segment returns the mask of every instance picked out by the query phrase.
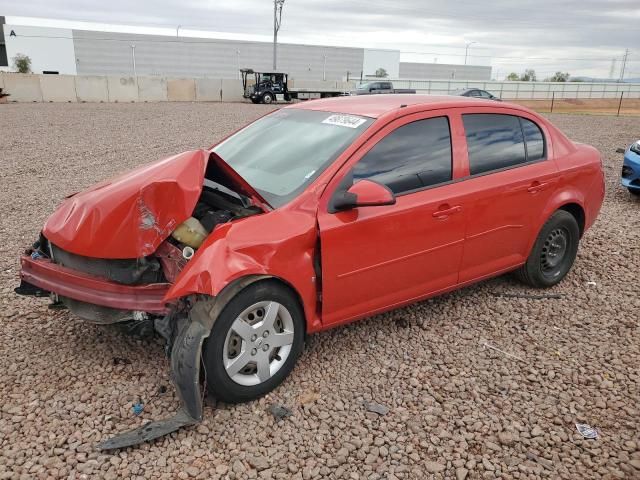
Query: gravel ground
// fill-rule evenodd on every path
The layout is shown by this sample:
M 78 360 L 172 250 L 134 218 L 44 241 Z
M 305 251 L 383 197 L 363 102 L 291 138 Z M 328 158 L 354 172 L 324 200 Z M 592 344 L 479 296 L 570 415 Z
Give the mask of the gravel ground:
M 614 150 L 638 138 L 638 118 L 555 115 L 551 119 L 575 140 L 595 144 L 605 157 L 608 194 L 598 222 L 584 237 L 577 262 L 567 279 L 550 292 L 562 297 L 543 300 L 497 297 L 496 292 L 533 293 L 506 276 L 445 296 L 311 337 L 294 373 L 269 397 L 245 405 L 207 407 L 203 423 L 152 443 L 110 454 L 95 451 L 95 443 L 111 435 L 173 412 L 178 406 L 161 344 L 154 340 L 135 340 L 109 328 L 87 325 L 64 311 L 48 310 L 46 301 L 14 296 L 20 251 L 34 240 L 45 218 L 66 195 L 133 166 L 194 147 L 205 147 L 248 121 L 268 111 L 268 107 L 234 104 L 164 104 L 25 104 L 0 106 L 0 218 L 0 478 L 353 478 L 640 478 L 640 340 L 637 283 L 640 266 L 640 203 L 617 185 L 622 156 Z M 587 423 L 600 430 L 598 440 L 583 440 L 576 431 L 575 422 Z M 289 406 L 294 415 L 277 423 L 267 409 L 273 403 Z M 376 402 L 390 408 L 386 416 L 368 412 L 362 402 Z M 145 404 L 144 412 L 136 418 L 130 406 L 140 398 Z

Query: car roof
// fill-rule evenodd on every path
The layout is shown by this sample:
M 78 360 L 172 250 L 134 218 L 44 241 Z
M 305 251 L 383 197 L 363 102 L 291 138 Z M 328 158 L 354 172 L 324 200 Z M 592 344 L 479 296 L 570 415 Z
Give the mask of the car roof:
M 384 114 L 410 106 L 423 106 L 425 110 L 455 108 L 470 106 L 486 106 L 494 108 L 511 108 L 528 112 L 530 111 L 522 106 L 506 103 L 498 105 L 495 101 L 487 99 L 449 95 L 403 94 L 376 94 L 372 95 L 364 95 L 337 97 L 313 100 L 297 103 L 284 108 L 312 110 L 357 115 L 378 118 Z

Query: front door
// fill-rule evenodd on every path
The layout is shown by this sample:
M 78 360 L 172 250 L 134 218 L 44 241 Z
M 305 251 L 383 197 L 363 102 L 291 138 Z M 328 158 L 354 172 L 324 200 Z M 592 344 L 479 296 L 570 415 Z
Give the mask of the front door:
M 409 116 L 391 123 L 372 138 L 344 167 L 324 192 L 325 196 L 332 196 L 345 176 L 352 172 L 354 182 L 366 178 L 387 185 L 396 195 L 396 205 L 361 207 L 331 214 L 326 207 L 327 198 L 323 197 L 318 215 L 321 247 L 323 325 L 333 325 L 392 308 L 454 286 L 458 280 L 458 271 L 463 249 L 466 207 L 457 193 L 457 187 L 452 181 L 453 164 L 449 122 L 446 116 L 426 118 L 424 114 Z

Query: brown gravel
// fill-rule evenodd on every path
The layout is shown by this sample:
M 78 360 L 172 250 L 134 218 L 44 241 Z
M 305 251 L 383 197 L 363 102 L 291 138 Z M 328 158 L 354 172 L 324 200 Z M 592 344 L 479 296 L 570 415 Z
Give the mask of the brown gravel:
M 87 325 L 63 311 L 47 310 L 47 301 L 16 298 L 17 254 L 34 239 L 47 216 L 65 195 L 140 163 L 211 143 L 269 108 L 235 104 L 25 104 L 0 106 L 0 303 L 0 478 L 348 478 L 352 479 L 437 478 L 640 478 L 640 349 L 638 280 L 640 269 L 640 203 L 617 185 L 622 156 L 614 151 L 639 137 L 638 118 L 554 115 L 552 120 L 575 140 L 595 144 L 605 157 L 608 194 L 599 222 L 584 237 L 577 262 L 567 279 L 551 291 L 562 298 L 539 300 L 493 296 L 497 292 L 533 293 L 506 276 L 404 309 L 311 337 L 294 373 L 269 397 L 247 404 L 206 409 L 204 423 L 155 442 L 111 455 L 95 451 L 96 442 L 114 433 L 171 413 L 179 404 L 170 385 L 168 368 L 160 342 L 132 340 L 114 329 Z M 599 429 L 599 440 L 582 440 L 575 430 L 575 422 L 587 423 Z M 273 402 L 290 407 L 293 415 L 277 423 L 268 409 Z M 390 408 L 384 416 L 367 410 L 364 406 L 372 401 Z M 141 417 L 133 417 L 130 405 L 140 397 L 146 406 Z M 114 365 L 114 356 L 131 360 Z M 165 394 L 157 394 L 161 385 L 170 386 Z

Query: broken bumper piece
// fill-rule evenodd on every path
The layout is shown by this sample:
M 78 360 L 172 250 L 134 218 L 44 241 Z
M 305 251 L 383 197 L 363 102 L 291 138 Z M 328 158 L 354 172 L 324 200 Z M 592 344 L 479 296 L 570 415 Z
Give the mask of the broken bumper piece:
M 219 311 L 213 298 L 211 302 L 204 302 L 195 306 L 190 310 L 189 321 L 182 329 L 175 339 L 171 352 L 171 367 L 173 379 L 182 406 L 174 416 L 148 423 L 140 427 L 117 435 L 98 444 L 97 448 L 101 450 L 108 450 L 124 448 L 155 439 L 175 431 L 182 427 L 191 425 L 201 422 L 203 415 L 203 396 L 200 385 L 200 364 L 202 348 L 205 338 L 209 336 L 214 319 Z
M 45 258 L 34 259 L 30 256 L 24 254 L 21 258 L 21 280 L 41 291 L 53 292 L 58 295 L 87 303 L 116 309 L 146 312 L 165 316 L 170 310 L 165 303 L 164 297 L 171 285 L 167 283 L 161 283 L 142 285 L 124 285 L 61 266 Z

